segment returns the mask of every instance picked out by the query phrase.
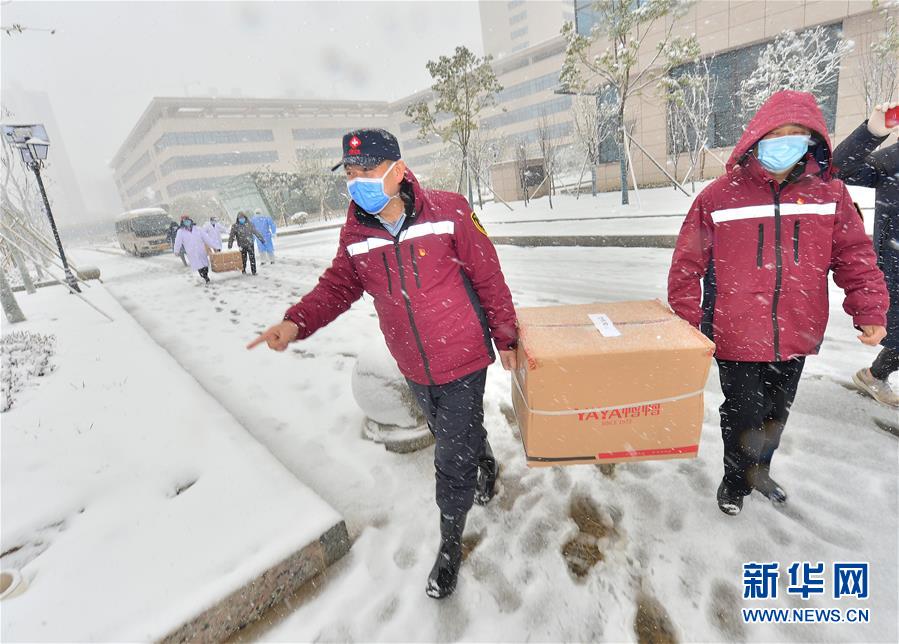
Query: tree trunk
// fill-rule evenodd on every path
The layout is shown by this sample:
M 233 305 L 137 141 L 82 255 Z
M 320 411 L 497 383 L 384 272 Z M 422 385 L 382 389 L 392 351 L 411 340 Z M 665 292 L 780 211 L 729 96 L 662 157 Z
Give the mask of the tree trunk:
M 621 193 L 621 205 L 629 205 L 628 188 L 628 180 L 627 176 L 628 172 L 627 157 L 624 146 L 627 144 L 624 134 L 624 111 L 622 106 L 618 113 L 617 126 L 617 135 L 619 143 L 619 158 Z
M 596 198 L 597 192 L 597 184 L 596 165 L 591 162 L 591 184 L 592 196 Z
M 6 274 L 5 270 L 0 270 L 0 301 L 7 321 L 11 324 L 22 322 L 26 319 L 22 311 L 16 301 L 13 293 L 6 278 Z
M 23 284 L 28 294 L 34 294 L 36 291 L 35 287 L 27 266 L 20 252 L 13 247 L 10 251 L 12 258 L 18 269 L 22 278 Z
M 553 193 L 553 177 L 551 171 L 548 178 L 549 184 L 549 188 L 548 192 L 549 200 L 549 206 L 552 211 L 553 208 L 553 203 L 552 199 Z

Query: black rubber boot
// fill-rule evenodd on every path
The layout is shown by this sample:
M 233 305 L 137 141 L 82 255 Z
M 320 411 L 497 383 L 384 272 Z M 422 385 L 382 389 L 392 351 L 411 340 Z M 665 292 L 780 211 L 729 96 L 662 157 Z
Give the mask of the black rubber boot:
M 474 498 L 474 502 L 479 505 L 486 505 L 495 495 L 498 466 L 489 443 L 485 438 L 485 444 L 484 451 L 479 460 L 477 475 L 476 490 Z
M 440 526 L 441 530 L 441 542 L 437 558 L 428 579 L 426 592 L 429 597 L 440 599 L 451 595 L 455 589 L 462 558 L 462 536 L 467 516 L 451 517 L 441 514 Z
M 760 467 L 757 472 L 754 478 L 753 485 L 754 489 L 777 505 L 785 504 L 787 500 L 787 495 L 784 489 L 775 481 L 770 476 L 768 467 Z
M 719 509 L 726 514 L 732 516 L 736 516 L 741 512 L 743 504 L 743 495 L 733 490 L 728 486 L 726 481 L 722 479 L 722 481 L 717 491 L 717 500 Z

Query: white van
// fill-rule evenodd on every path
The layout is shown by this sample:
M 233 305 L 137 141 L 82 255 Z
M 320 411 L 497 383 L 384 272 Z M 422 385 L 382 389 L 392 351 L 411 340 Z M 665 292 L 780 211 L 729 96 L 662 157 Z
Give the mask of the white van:
M 122 249 L 138 257 L 170 251 L 171 247 L 168 237 L 169 227 L 173 221 L 163 208 L 143 208 L 122 213 L 115 221 L 117 238 Z

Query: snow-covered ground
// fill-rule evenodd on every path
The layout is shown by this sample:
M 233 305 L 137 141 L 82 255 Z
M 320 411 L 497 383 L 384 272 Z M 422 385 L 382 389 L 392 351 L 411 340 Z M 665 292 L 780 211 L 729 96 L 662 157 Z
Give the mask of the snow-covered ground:
M 112 323 L 60 287 L 40 289 L 37 294 L 17 298 L 29 321 L 4 327 L 4 379 L 11 374 L 11 408 L 2 414 L 2 569 L 21 569 L 28 589 L 2 603 L 2 641 L 156 641 L 313 541 L 341 520 L 337 512 L 289 473 L 252 437 L 126 313 L 104 287 L 94 282 L 84 295 L 115 319 Z M 225 372 L 229 365 L 209 363 L 208 370 Z
M 896 414 L 859 395 L 850 384 L 850 373 L 869 362 L 876 351 L 859 344 L 834 287 L 831 319 L 821 356 L 809 359 L 793 412 L 771 471 L 792 495 L 788 507 L 779 510 L 754 494 L 738 518 L 721 515 L 713 497 L 722 472 L 717 407 L 722 399 L 714 368 L 706 388 L 706 417 L 698 459 L 639 463 L 607 468 L 581 466 L 528 469 L 509 405 L 509 376 L 494 364 L 488 375 L 485 423 L 501 468 L 499 496 L 487 507 L 472 510 L 465 535 L 469 551 L 456 595 L 440 603 L 425 597 L 424 588 L 438 541 L 438 515 L 434 504 L 432 450 L 399 456 L 361 438 L 362 414 L 351 397 L 350 380 L 354 359 L 382 338 L 368 297 L 330 326 L 282 354 L 243 347 L 258 331 L 281 319 L 285 308 L 313 286 L 336 249 L 336 229 L 279 239 L 277 264 L 260 266 L 260 276 L 216 275 L 208 289 L 174 257 L 131 259 L 112 249 L 73 252 L 80 261 L 100 265 L 109 290 L 161 346 L 281 462 L 345 517 L 355 545 L 311 593 L 305 593 L 243 636 L 271 641 L 603 640 L 630 641 L 653 634 L 688 641 L 897 641 L 897 568 L 899 471 L 897 437 L 881 429 L 896 422 Z M 499 252 L 517 306 L 663 298 L 671 250 L 500 247 Z M 817 597 L 804 601 L 786 593 L 788 566 L 793 562 L 871 562 L 871 597 L 863 602 Z M 858 607 L 870 608 L 871 624 L 797 625 L 746 625 L 739 608 Z M 750 561 L 781 563 L 780 599 L 763 603 L 742 599 L 742 564 Z M 487 212 L 488 231 L 502 235 L 492 215 Z
M 574 235 L 676 235 L 694 198 L 670 187 L 640 190 L 639 197 L 632 191 L 629 205 L 621 206 L 619 192 L 605 192 L 593 197 L 588 193 L 579 196 L 561 195 L 553 198 L 553 206 L 550 210 L 547 196 L 531 201 L 527 207 L 521 202 L 513 202 L 511 211 L 503 203 L 493 202 L 485 204 L 478 215 L 492 236 L 544 235 L 551 236 Z M 867 188 L 850 187 L 850 194 L 864 211 L 866 231 L 870 234 L 873 230 L 874 190 Z M 697 184 L 697 193 L 705 184 Z

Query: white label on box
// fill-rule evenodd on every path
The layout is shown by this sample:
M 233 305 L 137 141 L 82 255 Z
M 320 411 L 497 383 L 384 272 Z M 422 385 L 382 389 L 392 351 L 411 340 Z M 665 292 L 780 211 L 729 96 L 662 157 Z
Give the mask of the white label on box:
M 614 325 L 610 318 L 604 314 L 589 314 L 589 318 L 604 337 L 616 337 L 621 335 L 621 334 Z

